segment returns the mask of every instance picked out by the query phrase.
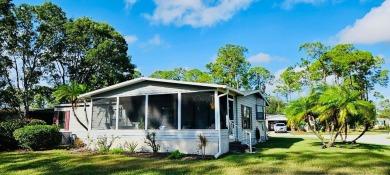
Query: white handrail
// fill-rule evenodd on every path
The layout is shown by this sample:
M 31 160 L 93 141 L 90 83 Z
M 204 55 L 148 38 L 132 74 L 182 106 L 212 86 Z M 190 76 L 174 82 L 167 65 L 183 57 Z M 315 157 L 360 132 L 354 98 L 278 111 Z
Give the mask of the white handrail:
M 252 153 L 252 149 L 251 132 L 249 131 L 245 131 L 247 130 L 242 129 L 243 133 L 243 139 L 241 139 L 241 143 L 243 143 L 249 146 L 249 150 L 251 154 Z M 228 127 L 229 133 L 230 135 L 230 131 L 235 137 L 235 131 L 232 130 L 237 127 L 239 130 L 239 127 L 232 121 L 228 121 L 229 123 Z M 248 138 L 249 135 L 249 140 Z

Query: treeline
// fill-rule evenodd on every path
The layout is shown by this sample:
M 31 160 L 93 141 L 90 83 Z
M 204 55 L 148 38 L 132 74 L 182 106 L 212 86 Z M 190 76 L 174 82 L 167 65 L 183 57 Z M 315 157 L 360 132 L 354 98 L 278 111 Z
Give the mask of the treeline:
M 131 57 L 127 53 L 128 48 L 124 37 L 112 27 L 106 23 L 100 23 L 86 17 L 74 19 L 67 17 L 65 12 L 58 5 L 48 2 L 35 6 L 24 4 L 15 7 L 11 0 L 0 1 L 0 100 L 0 109 L 6 109 L 17 113 L 21 116 L 27 116 L 30 107 L 42 108 L 54 100 L 52 93 L 56 87 L 74 82 L 86 84 L 93 89 L 100 88 L 134 78 L 134 74 L 135 65 L 131 63 Z

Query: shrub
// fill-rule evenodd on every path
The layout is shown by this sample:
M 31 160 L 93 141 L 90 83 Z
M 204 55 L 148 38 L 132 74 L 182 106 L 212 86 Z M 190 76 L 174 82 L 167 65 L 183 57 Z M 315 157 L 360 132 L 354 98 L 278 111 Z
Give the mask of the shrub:
M 203 158 L 205 158 L 205 150 L 208 142 L 208 138 L 207 140 L 206 136 L 202 136 L 200 133 L 198 136 L 199 140 L 199 143 L 198 147 L 202 154 Z
M 169 156 L 170 159 L 180 159 L 185 155 L 178 150 L 174 150 L 176 151 L 171 152 Z
M 155 137 L 156 133 L 154 132 L 150 133 L 147 133 L 146 138 L 147 139 L 143 142 L 145 143 L 152 148 L 153 152 L 153 154 L 156 154 L 159 150 L 160 149 L 160 145 L 158 144 L 156 144 Z
M 10 150 L 18 148 L 18 141 L 14 138 L 13 133 L 16 130 L 25 126 L 34 125 L 44 125 L 46 124 L 44 121 L 36 119 L 26 120 L 16 119 L 18 120 L 14 120 L 5 122 L 0 122 L 0 151 L 5 150 Z
M 27 120 L 27 124 L 25 124 L 29 126 L 38 125 L 46 125 L 46 122 L 42 120 L 36 119 L 29 119 L 31 120 Z
M 124 154 L 125 152 L 123 149 L 119 148 L 116 148 L 109 150 L 109 153 L 114 154 Z
M 132 154 L 136 152 L 138 144 L 137 142 L 130 142 L 130 143 L 126 141 L 124 144 L 124 147 L 128 149 L 131 154 L 132 152 Z
M 105 135 L 103 136 L 98 136 L 97 141 L 97 145 L 99 148 L 99 152 L 108 152 L 116 139 L 120 137 L 116 136 L 118 137 L 114 137 L 112 134 L 112 138 L 109 143 L 108 140 L 108 139 Z
M 80 138 L 76 138 L 74 142 L 74 147 L 77 148 L 82 148 L 86 145 L 85 144 Z
M 52 148 L 60 143 L 61 139 L 61 135 L 57 126 L 51 125 L 36 125 L 32 126 L 26 126 L 22 128 L 15 130 L 13 134 L 14 138 L 20 143 L 22 147 L 27 148 L 34 150 L 44 149 L 48 149 Z

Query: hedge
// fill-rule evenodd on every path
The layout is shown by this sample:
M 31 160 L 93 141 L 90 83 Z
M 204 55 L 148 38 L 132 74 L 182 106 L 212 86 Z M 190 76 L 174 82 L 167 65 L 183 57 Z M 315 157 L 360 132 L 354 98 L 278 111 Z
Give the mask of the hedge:
M 56 146 L 60 143 L 61 139 L 61 135 L 57 126 L 51 125 L 35 125 L 33 126 L 26 126 L 22 128 L 15 130 L 13 134 L 15 139 L 20 143 L 22 147 L 27 148 L 34 150 L 50 149 Z
M 29 119 L 25 120 L 17 119 L 18 120 L 14 120 L 5 122 L 0 122 L 0 151 L 17 149 L 19 144 L 15 139 L 13 136 L 13 132 L 16 130 L 25 126 L 34 125 L 44 125 L 46 124 L 45 121 L 36 119 Z

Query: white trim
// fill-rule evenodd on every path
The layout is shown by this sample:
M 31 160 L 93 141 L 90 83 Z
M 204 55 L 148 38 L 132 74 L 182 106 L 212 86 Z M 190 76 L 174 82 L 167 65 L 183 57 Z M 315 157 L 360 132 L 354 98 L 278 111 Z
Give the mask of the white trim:
M 144 129 L 147 130 L 148 122 L 148 100 L 149 98 L 148 97 L 150 96 L 146 95 L 145 96 L 145 125 Z
M 214 92 L 214 103 L 215 117 L 215 123 L 214 121 L 215 125 L 214 123 L 215 127 L 215 130 L 219 130 L 218 127 L 218 118 L 219 120 L 218 115 L 219 115 L 217 109 L 217 99 L 219 102 L 218 97 L 218 92 L 216 89 Z
M 181 97 L 181 93 L 179 91 L 178 96 L 178 106 L 177 107 L 178 111 L 177 109 L 178 113 L 178 130 L 181 130 L 181 116 L 182 118 L 181 113 L 181 109 L 182 111 L 181 106 L 182 101 Z
M 93 111 L 93 98 L 89 99 L 91 100 L 90 103 L 90 107 L 89 105 L 90 109 L 90 113 L 88 126 L 88 130 L 91 131 L 92 129 L 92 125 Z
M 90 92 L 79 95 L 78 98 L 89 98 L 95 95 L 113 90 L 127 86 L 145 81 L 149 81 L 167 83 L 177 84 L 195 86 L 207 87 L 218 88 L 226 89 L 234 92 L 241 95 L 245 95 L 242 92 L 236 89 L 223 85 L 205 83 L 201 83 L 189 82 L 172 80 L 158 79 L 152 78 L 143 77 L 139 78 L 127 81 L 110 86 L 103 88 Z
M 119 124 L 119 98 L 117 95 L 116 99 L 117 97 L 116 108 L 116 129 L 114 130 L 118 130 Z
M 258 90 L 251 90 L 253 91 L 244 92 L 244 96 L 246 96 L 254 94 L 259 93 L 262 98 L 263 98 L 266 104 L 264 105 L 270 105 L 270 104 L 267 99 L 266 99 L 264 94 L 263 94 Z

